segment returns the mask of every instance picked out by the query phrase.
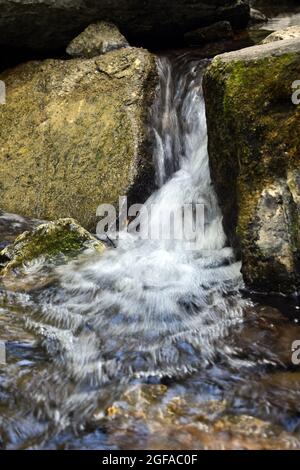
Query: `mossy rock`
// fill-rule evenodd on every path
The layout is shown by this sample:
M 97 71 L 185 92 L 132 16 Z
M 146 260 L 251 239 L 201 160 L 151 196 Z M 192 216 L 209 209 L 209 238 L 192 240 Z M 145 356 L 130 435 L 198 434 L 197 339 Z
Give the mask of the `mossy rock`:
M 248 286 L 257 290 L 278 291 L 285 293 L 293 293 L 300 288 L 299 271 L 300 248 L 299 241 L 299 195 L 300 125 L 300 107 L 292 103 L 292 83 L 300 78 L 300 39 L 293 39 L 254 47 L 216 57 L 208 68 L 204 80 L 204 87 L 207 111 L 210 165 L 212 176 L 224 217 L 224 227 L 231 243 L 242 257 L 244 278 Z
M 93 236 L 73 219 L 61 219 L 56 221 L 45 223 L 40 225 L 31 232 L 27 231 L 17 237 L 13 244 L 10 245 L 0 252 L 0 259 L 4 265 L 1 274 L 3 276 L 21 268 L 25 265 L 40 258 L 48 262 L 66 261 L 88 249 L 93 249 L 101 253 L 105 250 L 105 245 Z
M 147 122 L 149 108 L 153 101 L 157 84 L 157 74 L 155 57 L 143 49 L 123 48 L 92 59 L 52 60 L 26 63 L 4 73 L 0 77 L 6 84 L 6 104 L 0 107 L 0 195 L 1 207 L 6 211 L 26 216 L 52 220 L 59 218 L 72 217 L 88 230 L 96 230 L 96 211 L 99 204 L 106 203 L 117 205 L 120 196 L 129 196 L 129 203 L 143 203 L 153 190 L 154 172 L 151 151 L 149 152 Z

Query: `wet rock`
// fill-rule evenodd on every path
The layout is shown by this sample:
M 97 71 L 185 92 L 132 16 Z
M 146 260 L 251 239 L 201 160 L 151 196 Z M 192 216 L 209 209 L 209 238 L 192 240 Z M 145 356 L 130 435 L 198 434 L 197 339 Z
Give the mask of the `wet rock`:
M 263 44 L 267 44 L 275 41 L 279 41 L 289 39 L 300 38 L 300 26 L 292 26 L 285 29 L 278 31 L 276 31 L 271 34 L 265 38 L 262 42 Z
M 255 9 L 256 8 L 251 8 L 250 11 L 250 22 L 253 24 L 267 22 L 268 20 L 267 16 L 259 10 Z
M 27 264 L 41 261 L 41 264 L 46 261 L 53 261 L 58 259 L 64 261 L 90 248 L 100 252 L 104 252 L 104 245 L 83 228 L 73 219 L 61 219 L 56 221 L 47 223 L 40 225 L 31 232 L 25 232 L 21 235 L 10 245 L 0 252 L 0 260 L 8 260 L 1 272 L 2 277 L 13 271 L 17 271 Z
M 204 84 L 207 108 L 210 163 L 212 176 L 224 216 L 224 227 L 229 239 L 236 249 L 237 253 L 241 253 L 243 264 L 242 272 L 247 285 L 254 289 L 290 293 L 297 291 L 300 285 L 299 272 L 300 245 L 299 240 L 299 176 L 300 136 L 299 129 L 300 107 L 292 103 L 292 83 L 300 77 L 300 43 L 298 39 L 275 42 L 215 57 L 204 78 Z
M 0 79 L 6 83 L 7 104 L 0 107 L 0 197 L 2 208 L 25 216 L 53 220 L 58 218 L 73 217 L 86 228 L 96 230 L 96 210 L 99 204 L 106 203 L 117 205 L 120 196 L 127 195 L 131 197 L 131 202 L 143 202 L 153 190 L 153 166 L 151 153 L 148 148 L 148 133 L 146 123 L 157 85 L 155 57 L 145 50 L 133 48 L 123 48 L 92 59 L 52 60 L 41 62 L 30 62 L 19 66 L 0 75 Z
M 71 41 L 67 48 L 67 52 L 71 57 L 89 58 L 109 52 L 113 50 L 130 46 L 124 36 L 120 32 L 116 26 L 110 23 L 102 22 L 98 22 L 88 26 L 81 34 Z
M 0 44 L 15 47 L 26 47 L 32 49 L 55 49 L 64 47 L 79 33 L 90 24 L 96 21 L 108 21 L 117 25 L 125 36 L 131 43 L 136 41 L 140 44 L 155 43 L 162 46 L 164 42 L 172 43 L 188 31 L 222 20 L 230 21 L 234 28 L 243 28 L 248 24 L 250 7 L 247 0 L 196 0 L 158 0 L 154 1 L 126 0 L 45 0 L 13 0 L 1 0 L 0 34 Z
M 225 39 L 233 39 L 233 31 L 230 22 L 226 21 L 222 21 L 213 24 L 207 27 L 202 28 L 186 33 L 184 37 L 187 44 L 193 46 L 201 45 L 206 43 L 211 42 L 217 41 Z

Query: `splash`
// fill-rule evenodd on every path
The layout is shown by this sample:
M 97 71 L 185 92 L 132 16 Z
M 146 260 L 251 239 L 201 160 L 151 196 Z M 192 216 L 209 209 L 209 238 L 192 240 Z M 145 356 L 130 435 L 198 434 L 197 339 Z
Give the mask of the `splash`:
M 189 249 L 191 241 L 174 236 L 170 239 L 149 239 L 141 232 L 132 231 L 120 238 L 118 247 L 97 258 L 93 255 L 59 268 L 59 286 L 36 299 L 39 306 L 37 318 L 33 315 L 28 321 L 28 326 L 45 338 L 44 342 L 49 351 L 68 376 L 86 383 L 105 384 L 115 379 L 176 377 L 194 372 L 214 362 L 217 355 L 228 355 L 229 348 L 224 348 L 224 340 L 234 326 L 242 321 L 244 304 L 239 294 L 241 283 L 240 264 L 235 262 L 231 248 L 227 246 L 222 226 L 222 219 L 210 177 L 207 144 L 205 107 L 202 89 L 202 76 L 207 62 L 197 60 L 188 53 L 171 60 L 165 57 L 158 59 L 160 83 L 159 92 L 152 113 L 152 131 L 154 142 L 154 156 L 158 189 L 146 203 L 146 208 L 151 206 L 150 216 L 144 222 L 142 212 L 131 227 L 139 225 L 155 231 L 164 224 L 171 209 L 175 217 L 182 218 L 182 208 L 186 205 L 202 204 L 205 209 L 203 231 L 195 230 L 194 249 Z

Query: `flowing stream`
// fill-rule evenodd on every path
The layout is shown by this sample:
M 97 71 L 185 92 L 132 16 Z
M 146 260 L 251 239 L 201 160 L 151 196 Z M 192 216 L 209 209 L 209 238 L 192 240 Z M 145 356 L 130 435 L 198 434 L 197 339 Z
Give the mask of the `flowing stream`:
M 297 447 L 299 386 L 289 391 L 282 382 L 285 373 L 289 374 L 289 342 L 300 332 L 297 324 L 285 318 L 278 310 L 255 305 L 240 293 L 243 286 L 240 267 L 226 241 L 222 226 L 222 219 L 210 177 L 207 147 L 205 107 L 202 89 L 202 76 L 208 61 L 198 59 L 193 52 L 158 58 L 159 84 L 158 96 L 151 113 L 151 129 L 158 190 L 152 195 L 138 217 L 119 238 L 117 248 L 108 249 L 103 255 L 85 254 L 69 264 L 55 268 L 52 285 L 28 294 L 2 291 L 0 310 L 0 326 L 4 327 L 4 338 L 7 342 L 7 364 L 0 369 L 0 448 L 111 448 L 163 447 L 168 448 L 210 448 L 206 436 L 215 433 L 214 447 L 224 447 L 224 438 L 210 427 L 224 416 L 243 416 L 251 422 L 258 416 L 256 435 L 238 438 L 251 440 L 247 447 L 265 447 L 264 435 L 283 447 Z M 193 230 L 182 236 L 181 226 L 185 207 L 191 208 L 186 217 L 191 217 Z M 201 421 L 200 415 L 204 420 L 192 435 L 187 427 L 180 442 L 178 429 Z M 28 266 L 28 276 L 39 270 L 39 265 Z M 278 386 L 268 385 L 275 374 Z M 202 217 L 197 218 L 197 207 L 201 208 Z M 153 237 L 153 233 L 170 235 Z M 283 408 L 280 400 L 283 395 L 285 402 Z M 168 432 L 163 427 L 168 421 Z M 247 425 L 243 423 L 236 433 Z

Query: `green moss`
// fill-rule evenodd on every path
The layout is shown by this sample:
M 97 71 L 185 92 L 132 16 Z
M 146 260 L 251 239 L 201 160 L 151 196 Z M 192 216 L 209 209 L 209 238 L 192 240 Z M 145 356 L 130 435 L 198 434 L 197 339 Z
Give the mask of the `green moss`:
M 76 223 L 73 219 L 62 219 L 55 222 L 50 222 L 39 226 L 32 232 L 25 232 L 18 237 L 13 244 L 5 248 L 0 254 L 0 258 L 9 260 L 4 269 L 3 274 L 13 269 L 42 256 L 50 260 L 56 257 L 61 256 L 68 258 L 78 254 L 88 247 L 92 247 L 101 252 L 104 250 L 104 245 Z

